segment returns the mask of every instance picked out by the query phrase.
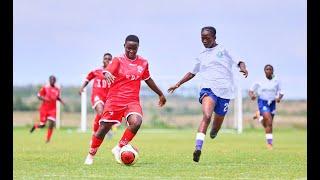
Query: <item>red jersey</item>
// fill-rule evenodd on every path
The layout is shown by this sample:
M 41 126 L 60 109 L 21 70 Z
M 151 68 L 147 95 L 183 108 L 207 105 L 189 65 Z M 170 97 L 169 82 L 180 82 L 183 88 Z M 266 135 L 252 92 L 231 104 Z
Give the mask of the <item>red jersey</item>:
M 59 96 L 60 98 L 60 90 L 59 88 L 55 86 L 53 87 L 48 84 L 49 85 L 45 85 L 39 90 L 38 95 L 39 96 L 43 97 L 49 101 L 43 101 L 41 105 L 40 104 L 40 109 L 45 110 L 56 110 L 56 102 L 58 98 Z
M 92 88 L 92 95 L 100 94 L 102 95 L 106 95 L 108 92 L 109 87 L 105 78 L 103 74 L 102 73 L 104 69 L 102 67 L 94 70 L 89 73 L 86 78 L 86 81 L 91 81 L 93 78 L 94 80 Z
M 149 79 L 150 75 L 147 60 L 142 57 L 137 55 L 135 60 L 128 59 L 124 53 L 122 56 L 114 57 L 110 64 L 107 66 L 106 71 L 110 72 L 111 74 L 115 76 L 115 80 L 113 84 L 112 83 L 107 96 L 107 103 L 109 100 L 111 104 L 115 104 L 119 106 L 126 105 L 132 102 L 139 102 L 139 96 L 141 81 Z

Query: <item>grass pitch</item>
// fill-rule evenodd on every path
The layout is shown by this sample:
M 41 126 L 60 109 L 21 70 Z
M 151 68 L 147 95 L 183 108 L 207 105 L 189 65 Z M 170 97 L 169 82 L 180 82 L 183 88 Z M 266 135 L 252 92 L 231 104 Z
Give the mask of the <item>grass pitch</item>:
M 307 136 L 305 130 L 287 129 L 275 129 L 274 134 L 274 150 L 267 150 L 265 144 L 265 136 L 262 129 L 246 130 L 241 135 L 224 132 L 219 132 L 217 138 L 213 140 L 206 136 L 199 164 L 192 161 L 196 129 L 191 129 L 178 130 L 174 129 L 141 129 L 131 144 L 138 146 L 140 158 L 134 166 L 126 166 L 117 164 L 111 153 L 111 149 L 117 142 L 124 131 L 120 128 L 112 139 L 105 139 L 97 154 L 93 165 L 87 166 L 83 164 L 88 151 L 91 133 L 80 133 L 73 129 L 54 130 L 50 144 L 45 144 L 46 129 L 37 130 L 31 135 L 28 128 L 14 128 L 13 135 L 13 173 L 14 179 L 129 179 L 301 179 L 306 179 L 307 173 Z

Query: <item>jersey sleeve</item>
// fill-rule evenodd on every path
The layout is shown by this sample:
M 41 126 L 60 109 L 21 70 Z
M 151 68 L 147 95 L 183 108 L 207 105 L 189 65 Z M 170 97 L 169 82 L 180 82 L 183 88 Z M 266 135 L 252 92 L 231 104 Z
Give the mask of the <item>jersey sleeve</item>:
M 197 74 L 200 70 L 200 62 L 199 58 L 195 58 L 193 67 L 191 71 L 189 71 L 193 74 Z
M 41 96 L 42 97 L 46 95 L 46 92 L 44 87 L 41 87 L 37 95 L 37 96 Z
M 257 91 L 257 90 L 260 86 L 261 85 L 257 82 L 254 82 L 251 86 L 249 90 L 252 91 Z
M 103 71 L 103 73 L 108 72 L 114 75 L 115 74 L 116 74 L 119 68 L 120 64 L 119 59 L 115 57 L 116 58 L 112 58 L 114 59 L 108 64 L 107 69 L 106 67 Z
M 148 62 L 146 66 L 146 67 L 143 74 L 142 73 L 142 78 L 144 81 L 149 79 L 150 77 L 149 66 Z
M 239 57 L 234 55 L 235 54 L 230 54 L 229 51 L 228 52 L 225 48 L 223 51 L 225 55 L 229 58 L 232 64 L 238 64 L 240 60 L 240 58 Z
M 90 81 L 95 78 L 95 74 L 94 71 L 90 71 L 92 72 L 89 72 L 85 80 L 88 81 Z

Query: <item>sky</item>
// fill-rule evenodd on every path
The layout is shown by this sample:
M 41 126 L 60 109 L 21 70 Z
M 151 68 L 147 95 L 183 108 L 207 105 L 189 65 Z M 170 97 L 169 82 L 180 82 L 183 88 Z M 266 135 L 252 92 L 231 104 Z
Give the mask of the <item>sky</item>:
M 263 66 L 271 63 L 274 67 L 275 75 L 282 83 L 283 90 L 287 99 L 307 99 L 307 4 L 306 0 L 200 0 L 160 0 L 156 1 L 142 0 L 133 1 L 125 0 L 92 0 L 88 1 L 80 0 L 56 0 L 52 1 L 34 0 L 13 0 L 13 85 L 21 85 L 45 83 L 50 75 L 55 74 L 60 85 L 81 85 L 86 73 L 102 64 L 102 56 L 106 52 L 116 55 L 124 54 L 124 41 L 127 35 L 134 34 L 138 36 L 140 40 L 139 54 L 148 60 L 150 72 L 153 78 L 164 92 L 169 85 L 173 85 L 192 69 L 192 62 L 204 48 L 201 42 L 200 35 L 201 28 L 205 26 L 214 26 L 217 31 L 216 38 L 217 43 L 223 45 L 230 53 L 240 58 L 246 63 L 249 74 L 248 78 L 243 78 L 240 73 L 235 72 L 237 85 L 244 89 L 248 89 L 254 81 L 264 78 Z M 196 78 L 185 84 L 186 88 L 198 83 Z

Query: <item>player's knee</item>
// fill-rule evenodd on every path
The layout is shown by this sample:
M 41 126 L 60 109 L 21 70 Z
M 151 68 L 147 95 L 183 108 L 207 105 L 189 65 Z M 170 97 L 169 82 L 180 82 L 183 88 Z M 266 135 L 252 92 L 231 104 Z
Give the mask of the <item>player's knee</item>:
M 210 123 L 210 121 L 212 117 L 212 115 L 210 114 L 206 114 L 206 112 L 203 116 L 203 120 L 207 123 Z
M 45 123 L 44 125 L 38 125 L 38 128 L 44 128 L 45 127 Z

